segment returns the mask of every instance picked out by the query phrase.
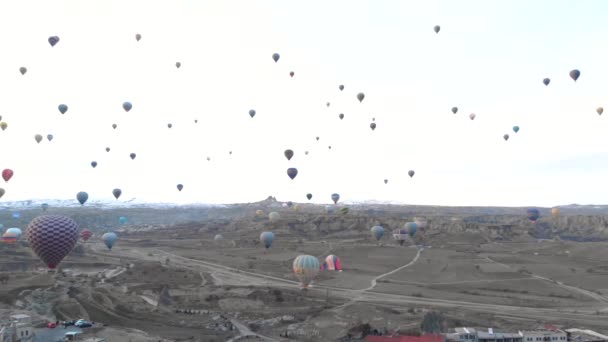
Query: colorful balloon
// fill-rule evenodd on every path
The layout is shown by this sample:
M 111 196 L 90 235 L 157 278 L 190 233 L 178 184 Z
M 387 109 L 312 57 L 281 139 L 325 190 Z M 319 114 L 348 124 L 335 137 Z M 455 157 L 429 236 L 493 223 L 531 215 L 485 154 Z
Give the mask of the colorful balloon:
M 598 107 L 596 110 L 596 112 L 600 115 L 602 115 L 603 111 L 603 107 Z
M 358 93 L 357 96 L 357 98 L 360 102 L 361 103 L 365 97 L 365 94 L 363 93 Z
M 80 234 L 80 238 L 85 242 L 92 237 L 93 233 L 89 230 L 88 229 L 84 229 Z
M 48 38 L 49 45 L 50 44 L 53 48 L 60 40 L 61 39 L 57 36 L 52 36 Z
M 128 112 L 132 109 L 132 104 L 129 102 L 124 102 L 122 106 L 125 111 Z
M 287 175 L 293 180 L 297 175 L 298 174 L 298 170 L 295 168 L 288 168 L 287 171 Z
M 128 221 L 128 219 L 126 217 L 122 216 L 120 217 L 119 218 L 119 224 L 123 224 L 123 225 L 127 223 Z
M 331 198 L 335 205 L 339 201 L 340 197 L 341 196 L 337 193 L 333 193 L 331 196 Z
M 538 209 L 534 208 L 529 208 L 531 209 L 527 209 L 527 217 L 530 221 L 535 222 L 540 217 L 540 213 Z
M 572 69 L 569 74 L 572 79 L 576 82 L 577 80 L 580 76 L 580 71 L 576 69 Z
M 11 179 L 14 173 L 11 169 L 4 169 L 2 172 L 2 178 L 7 182 Z
M 182 191 L 183 187 L 183 185 L 182 184 L 178 184 L 177 187 L 178 191 Z
M 266 249 L 270 248 L 273 242 L 275 237 L 273 233 L 271 232 L 265 231 L 267 232 L 262 232 L 260 235 L 260 240 L 264 245 Z
M 83 205 L 85 204 L 88 199 L 89 196 L 87 192 L 86 192 L 80 191 L 82 192 L 78 192 L 76 197 L 80 204 Z
M 328 255 L 325 259 L 324 264 L 323 262 L 322 269 L 325 270 L 338 271 L 342 272 L 341 262 L 340 258 L 335 255 Z
M 512 128 L 515 133 L 519 133 L 517 132 L 520 130 L 519 126 L 513 126 L 513 128 Z
M 275 212 L 270 212 L 268 217 L 270 222 L 275 222 L 279 220 L 280 218 L 280 217 L 279 213 Z
M 58 107 L 58 111 L 59 110 L 61 114 L 65 114 L 67 112 L 68 108 L 68 106 L 64 104 L 60 104 Z
M 477 114 L 471 113 L 469 116 L 470 119 L 473 120 L 475 119 L 476 115 Z
M 102 235 L 102 240 L 109 250 L 111 250 L 118 238 L 117 234 L 113 232 L 109 232 Z
M 373 226 L 371 229 L 372 236 L 378 241 L 383 237 L 384 233 L 385 232 L 383 227 L 378 225 L 377 226 Z
M 301 288 L 308 288 L 313 279 L 315 278 L 319 271 L 320 267 L 319 261 L 316 257 L 309 255 L 301 255 L 296 257 L 293 263 L 293 270 L 296 277 L 301 283 Z
M 63 258 L 68 255 L 75 245 L 78 238 L 78 227 L 75 221 L 66 216 L 58 215 L 43 215 L 35 218 L 30 222 L 27 228 L 27 239 L 31 248 L 40 259 L 51 269 L 56 268 Z
M 120 189 L 117 188 L 113 189 L 112 193 L 117 200 L 121 195 L 122 192 L 121 189 Z

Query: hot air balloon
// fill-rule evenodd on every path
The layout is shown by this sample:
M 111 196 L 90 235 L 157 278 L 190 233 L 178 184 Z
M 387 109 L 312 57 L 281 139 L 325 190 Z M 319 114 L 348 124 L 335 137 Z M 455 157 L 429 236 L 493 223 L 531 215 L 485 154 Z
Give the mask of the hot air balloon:
M 181 62 L 176 62 L 175 65 L 177 69 L 178 67 L 178 70 L 181 66 Z
M 18 240 L 22 235 L 22 230 L 19 228 L 8 228 L 6 231 L 6 233 L 10 233 L 10 234 L 15 236 Z
M 548 78 L 544 78 L 543 80 L 543 84 L 546 86 L 548 86 L 550 82 L 550 79 Z
M 339 90 L 342 91 L 344 90 L 344 85 L 339 85 Z
M 326 107 L 330 107 L 331 104 L 329 103 L 331 102 L 327 102 L 326 105 Z
M 360 102 L 361 103 L 365 97 L 365 94 L 363 93 L 358 93 L 357 96 L 357 98 Z
M 340 112 L 339 117 L 341 120 L 344 118 L 344 114 L 342 113 L 341 114 Z
M 220 234 L 218 234 L 214 236 L 214 240 L 215 242 L 219 242 L 223 240 L 225 238 Z
M 9 232 L 9 230 L 8 230 L 3 234 L 2 235 L 1 240 L 3 243 L 12 244 L 17 242 L 18 238 L 18 236 L 13 232 Z
M 268 215 L 270 222 L 275 222 L 279 220 L 280 218 L 280 217 L 279 213 L 275 212 L 272 212 Z
M 557 208 L 552 208 L 551 212 L 553 216 L 558 216 L 560 212 L 561 211 Z
M 0 122 L 0 127 L 3 131 L 7 129 L 6 128 L 8 127 L 8 124 L 5 122 Z
M 311 199 L 313 195 L 310 193 L 309 192 L 306 196 L 308 200 L 312 200 Z
M 25 75 L 26 71 L 27 73 L 27 68 L 25 67 L 20 67 L 20 68 L 19 70 L 22 75 Z
M 263 210 L 258 209 L 259 210 L 256 210 L 255 214 L 257 215 L 255 216 L 261 217 L 265 216 L 265 214 Z
M 401 229 L 397 229 L 393 230 L 393 238 L 401 245 L 403 245 L 406 240 L 410 238 L 410 234 L 408 229 L 402 228 Z
M 278 61 L 280 57 L 281 56 L 277 53 L 275 53 L 272 55 L 272 59 L 276 62 L 274 63 L 278 62 Z
M 178 191 L 182 191 L 183 187 L 183 185 L 182 184 L 178 184 L 177 187 Z
M 57 36 L 52 36 L 48 38 L 49 45 L 50 44 L 53 48 L 60 40 L 61 39 Z
M 414 170 L 410 170 L 409 169 L 408 174 L 411 178 L 415 175 L 415 171 Z
M 290 160 L 293 157 L 294 153 L 291 149 L 288 149 L 284 151 L 284 156 L 288 159 L 286 160 Z
M 113 232 L 109 232 L 102 235 L 102 240 L 109 250 L 111 250 L 118 238 L 117 234 Z
M 341 262 L 340 258 L 335 255 L 328 255 L 325 259 L 324 263 L 321 267 L 321 269 L 325 270 L 336 271 L 342 272 Z
M 83 229 L 80 234 L 80 238 L 85 242 L 92 237 L 93 233 L 89 230 L 87 229 Z
M 317 136 L 316 139 L 318 142 L 320 138 Z
M 538 209 L 534 208 L 529 208 L 531 209 L 527 209 L 527 217 L 530 221 L 535 222 L 539 218 L 540 214 Z
M 115 129 L 117 128 L 117 124 L 112 124 L 112 128 Z
M 249 114 L 252 119 L 256 114 L 256 111 L 252 109 L 250 111 L 249 109 Z
M 122 216 L 120 217 L 119 218 L 119 224 L 125 224 L 129 221 L 128 220 L 126 217 Z
M 80 204 L 83 205 L 85 204 L 88 199 L 89 196 L 87 192 L 86 192 L 80 191 L 82 192 L 78 192 L 76 197 Z
M 451 112 L 452 110 L 453 114 L 456 114 L 458 112 L 458 108 L 456 107 L 452 107 Z
M 0 198 L 2 198 L 6 192 L 5 189 L 1 188 L 0 189 Z
M 290 73 L 290 77 L 293 77 L 295 73 L 292 71 Z
M 47 137 L 47 139 L 49 142 L 53 140 L 53 138 L 54 138 L 52 134 L 48 134 Z
M 42 135 L 38 134 L 37 133 L 34 137 L 36 142 L 39 143 L 41 142 L 43 138 Z
M 434 26 L 434 31 L 435 33 L 439 33 L 440 29 L 440 27 L 441 26 L 438 25 Z
M 122 105 L 123 109 L 127 112 L 129 112 L 132 108 L 132 104 L 129 102 L 124 102 Z
M 418 229 L 424 230 L 427 226 L 427 219 L 423 217 L 415 217 L 414 219 L 414 223 L 416 224 Z
M 29 224 L 27 230 L 27 239 L 31 248 L 40 259 L 51 269 L 56 268 L 63 258 L 68 255 L 75 245 L 78 238 L 77 222 L 66 216 L 58 215 L 44 215 L 34 218 Z
M 122 192 L 121 189 L 120 189 L 117 188 L 113 189 L 112 193 L 117 200 L 121 195 Z
M 503 137 L 503 138 L 506 142 L 509 138 L 509 135 L 508 134 L 504 134 Z
M 262 232 L 260 235 L 260 243 L 261 241 L 264 245 L 266 249 L 270 248 L 273 242 L 275 237 L 273 233 L 271 232 L 265 231 L 267 232 Z
M 572 69 L 569 74 L 572 79 L 576 82 L 577 80 L 580 76 L 580 71 L 576 69 Z
M 339 201 L 340 197 L 340 195 L 336 193 L 335 193 L 331 195 L 331 198 L 335 205 Z
M 48 203 L 43 203 L 42 202 L 41 207 L 43 211 L 47 211 L 49 206 Z
M 373 226 L 371 229 L 372 236 L 378 241 L 383 237 L 384 233 L 384 229 L 382 226 L 376 225 L 378 226 Z
M 287 175 L 293 180 L 297 175 L 298 174 L 298 170 L 295 168 L 288 168 L 287 171 Z
M 598 107 L 596 110 L 596 112 L 600 115 L 602 115 L 603 111 L 603 107 Z
M 170 123 L 167 124 L 167 125 L 169 129 L 172 128 L 172 124 Z
M 7 182 L 8 182 L 12 177 L 14 173 L 13 172 L 11 169 L 4 169 L 2 172 L 2 176 L 6 183 Z
M 520 130 L 519 126 L 513 126 L 513 128 L 512 128 L 515 133 L 519 133 L 517 132 Z
M 477 114 L 471 113 L 469 116 L 470 119 L 473 120 L 475 119 L 476 115 Z
M 68 108 L 68 106 L 64 104 L 60 104 L 58 107 L 58 111 L 59 110 L 61 114 L 65 114 L 67 112 Z
M 137 34 L 135 35 L 136 41 L 140 41 L 141 37 L 141 34 Z
M 408 231 L 410 236 L 413 237 L 416 233 L 418 229 L 418 225 L 414 222 L 406 222 L 402 228 Z
M 384 184 L 387 184 L 388 183 L 388 179 L 384 179 Z
M 95 161 L 93 161 L 90 163 L 93 168 L 95 168 L 97 166 L 97 162 Z
M 371 131 L 375 130 L 376 126 L 376 123 L 372 122 L 370 125 L 370 128 L 373 130 Z
M 105 148 L 106 152 L 110 152 L 110 148 L 108 147 Z
M 136 157 L 136 154 L 134 153 L 130 153 L 130 157 L 133 161 Z
M 316 257 L 309 255 L 301 255 L 296 257 L 293 263 L 293 270 L 297 278 L 301 283 L 301 288 L 308 288 L 313 279 L 315 278 L 319 271 L 320 267 L 319 261 Z

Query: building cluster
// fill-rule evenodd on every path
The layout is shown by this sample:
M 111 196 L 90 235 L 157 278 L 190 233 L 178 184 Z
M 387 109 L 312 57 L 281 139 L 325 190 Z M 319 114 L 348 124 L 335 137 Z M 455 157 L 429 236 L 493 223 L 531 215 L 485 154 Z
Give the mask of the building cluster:
M 484 329 L 476 328 L 456 328 L 451 332 L 445 334 L 437 335 L 407 336 L 366 336 L 366 342 L 608 342 L 608 336 L 591 330 L 571 328 L 562 330 L 550 325 L 547 325 L 541 328 L 533 330 L 510 332 L 496 331 L 491 328 Z

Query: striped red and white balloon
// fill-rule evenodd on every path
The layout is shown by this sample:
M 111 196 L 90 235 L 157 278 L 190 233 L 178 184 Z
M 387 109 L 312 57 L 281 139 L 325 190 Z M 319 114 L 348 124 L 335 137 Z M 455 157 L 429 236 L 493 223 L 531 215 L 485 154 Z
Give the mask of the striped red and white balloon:
M 63 258 L 68 255 L 75 245 L 79 236 L 76 222 L 67 216 L 59 215 L 43 215 L 35 218 L 29 223 L 27 231 L 27 239 L 32 249 L 45 264 L 51 269 L 56 268 Z
M 92 237 L 93 233 L 89 230 L 87 229 L 83 229 L 80 234 L 80 238 L 85 242 Z

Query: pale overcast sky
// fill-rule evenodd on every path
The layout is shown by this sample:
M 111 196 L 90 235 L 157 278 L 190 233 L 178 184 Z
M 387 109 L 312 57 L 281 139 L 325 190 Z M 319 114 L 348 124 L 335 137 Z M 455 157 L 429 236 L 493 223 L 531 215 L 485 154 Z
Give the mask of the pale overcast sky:
M 92 199 L 112 199 L 112 188 L 122 188 L 122 201 L 134 198 L 150 201 L 224 203 L 258 201 L 271 194 L 284 201 L 306 202 L 305 194 L 311 192 L 316 203 L 329 203 L 331 193 L 339 192 L 344 200 L 395 201 L 408 204 L 546 206 L 574 203 L 608 203 L 608 112 L 600 117 L 595 108 L 608 105 L 608 39 L 608 1 L 427 1 L 195 1 L 40 1 L 7 1 L 0 3 L 0 114 L 9 127 L 0 133 L 0 169 L 11 168 L 16 172 L 12 180 L 1 185 L 7 192 L 0 201 L 75 197 L 77 191 L 87 191 Z M 287 167 L 298 167 L 299 173 L 293 182 L 286 174 Z M 571 69 L 582 71 L 577 83 L 568 76 Z M 290 162 L 282 154 L 288 147 L 296 152 Z M 132 101 L 133 109 L 127 114 L 122 108 L 123 101 Z M 61 40 L 54 48 L 46 40 L 56 34 Z M 63 103 L 70 107 L 63 116 L 56 107 Z M 359 91 L 367 95 L 361 104 L 355 97 Z M 46 138 L 38 145 L 33 135 L 41 134 Z M 546 76 L 552 80 L 548 88 L 541 82 Z M 271 56 L 276 52 L 282 56 L 276 64 Z M 252 108 L 258 112 L 252 120 L 247 113 Z M 406 174 L 411 168 L 417 172 L 412 179 Z M 23 66 L 29 70 L 23 77 L 18 70 Z M 176 190 L 177 183 L 185 185 L 182 193 Z M 512 131 L 514 124 L 522 128 L 517 134 Z M 369 129 L 375 117 L 376 131 Z M 432 29 L 440 24 L 439 35 Z

